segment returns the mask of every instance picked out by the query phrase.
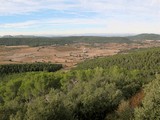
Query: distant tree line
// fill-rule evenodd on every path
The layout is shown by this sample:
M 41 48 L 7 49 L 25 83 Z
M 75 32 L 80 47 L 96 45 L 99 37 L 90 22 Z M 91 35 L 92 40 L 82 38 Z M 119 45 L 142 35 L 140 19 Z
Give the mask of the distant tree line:
M 57 64 L 43 63 L 27 63 L 29 64 L 25 63 L 27 64 L 12 64 L 0 65 L 0 75 L 6 74 L 17 73 L 27 72 L 38 71 L 43 71 L 54 72 L 62 68 L 62 65 L 61 64 Z
M 22 45 L 37 46 L 54 45 L 62 45 L 75 43 L 79 43 L 83 42 L 88 43 L 128 43 L 132 42 L 127 38 L 123 37 L 86 37 L 80 36 L 82 37 L 76 36 L 78 37 L 41 37 L 25 38 L 0 38 L 0 45 L 14 46 L 18 45 Z

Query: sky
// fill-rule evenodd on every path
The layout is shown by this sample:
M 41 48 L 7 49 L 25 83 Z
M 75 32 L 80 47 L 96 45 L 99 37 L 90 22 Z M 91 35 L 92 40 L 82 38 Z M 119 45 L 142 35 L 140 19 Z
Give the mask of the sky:
M 120 34 L 133 33 L 137 34 L 142 33 L 160 33 L 160 0 L 0 0 L 0 36 L 5 35 L 71 35 L 94 34 Z

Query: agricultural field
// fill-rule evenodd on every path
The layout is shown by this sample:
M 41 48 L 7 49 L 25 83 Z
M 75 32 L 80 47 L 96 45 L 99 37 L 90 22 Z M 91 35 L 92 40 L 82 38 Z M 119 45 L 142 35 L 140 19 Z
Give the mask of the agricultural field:
M 62 64 L 64 65 L 64 67 L 68 68 L 72 67 L 78 63 L 83 61 L 87 59 L 92 59 L 98 57 L 109 56 L 114 55 L 118 53 L 125 52 L 129 50 L 136 49 L 153 47 L 157 47 L 160 46 L 160 42 L 158 41 L 146 40 L 146 41 L 130 43 L 131 44 L 123 43 L 93 43 L 78 43 L 61 45 L 57 45 L 43 46 L 33 47 L 25 45 L 15 46 L 1 46 L 0 49 L 0 64 L 18 64 L 27 63 L 42 62 L 46 62 Z

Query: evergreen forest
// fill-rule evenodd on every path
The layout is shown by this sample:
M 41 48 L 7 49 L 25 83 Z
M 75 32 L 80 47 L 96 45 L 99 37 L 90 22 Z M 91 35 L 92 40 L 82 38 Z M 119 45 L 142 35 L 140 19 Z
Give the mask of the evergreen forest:
M 98 58 L 90 60 L 87 60 L 79 64 L 74 68 L 69 71 L 59 70 L 64 66 L 46 63 L 23 64 L 19 65 L 15 64 L 11 65 L 0 65 L 0 120 L 159 120 L 160 118 L 160 47 L 156 48 L 142 49 L 132 51 L 126 54 L 120 54 L 108 57 Z

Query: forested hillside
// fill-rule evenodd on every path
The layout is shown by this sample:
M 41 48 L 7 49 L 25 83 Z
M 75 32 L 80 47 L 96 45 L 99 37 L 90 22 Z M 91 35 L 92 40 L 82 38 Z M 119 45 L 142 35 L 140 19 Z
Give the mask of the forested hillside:
M 85 62 L 80 64 L 76 69 L 68 71 L 46 72 L 35 72 L 19 73 L 0 77 L 0 120 L 128 120 L 126 119 L 133 120 L 144 120 L 146 119 L 151 120 L 160 118 L 159 114 L 160 110 L 159 107 L 160 99 L 159 87 L 160 89 L 160 77 L 158 74 L 160 71 L 159 65 L 160 61 L 159 55 L 160 53 L 160 48 L 153 48 L 151 49 L 146 49 L 123 55 L 116 55 L 112 57 L 102 58 L 91 60 Z
M 140 40 L 138 41 L 145 40 L 160 40 L 160 35 L 158 34 L 138 34 L 140 35 L 131 36 L 127 37 L 131 40 Z
M 61 37 L 47 37 L 29 36 L 12 36 L 0 37 L 0 45 L 14 46 L 21 45 L 37 46 L 54 45 L 61 45 L 77 43 L 82 43 L 80 42 L 89 43 L 132 43 L 134 39 L 135 40 L 141 41 L 142 40 L 160 40 L 160 35 L 158 34 L 140 34 L 138 35 L 122 37 L 109 37 L 91 36 L 79 36 Z
M 92 69 L 97 67 L 108 68 L 112 67 L 113 66 L 117 66 L 121 68 L 124 68 L 128 70 L 135 70 L 141 71 L 142 74 L 146 76 L 153 75 L 157 73 L 160 73 L 160 48 L 158 47 L 156 48 L 144 49 L 140 50 L 136 51 L 138 50 L 132 52 L 128 54 L 119 54 L 109 57 L 99 58 L 90 60 L 86 60 L 86 61 L 79 64 L 78 64 L 76 69 Z
M 25 45 L 34 46 L 55 45 L 55 44 L 60 45 L 70 44 L 77 43 L 85 42 L 86 43 L 128 43 L 132 42 L 127 38 L 123 37 L 95 37 L 89 36 L 91 37 L 83 36 L 78 36 L 76 37 L 36 37 L 22 38 L 18 38 L 20 37 L 16 38 L 12 37 L 6 38 L 0 38 L 0 45 L 14 46 L 19 45 Z

